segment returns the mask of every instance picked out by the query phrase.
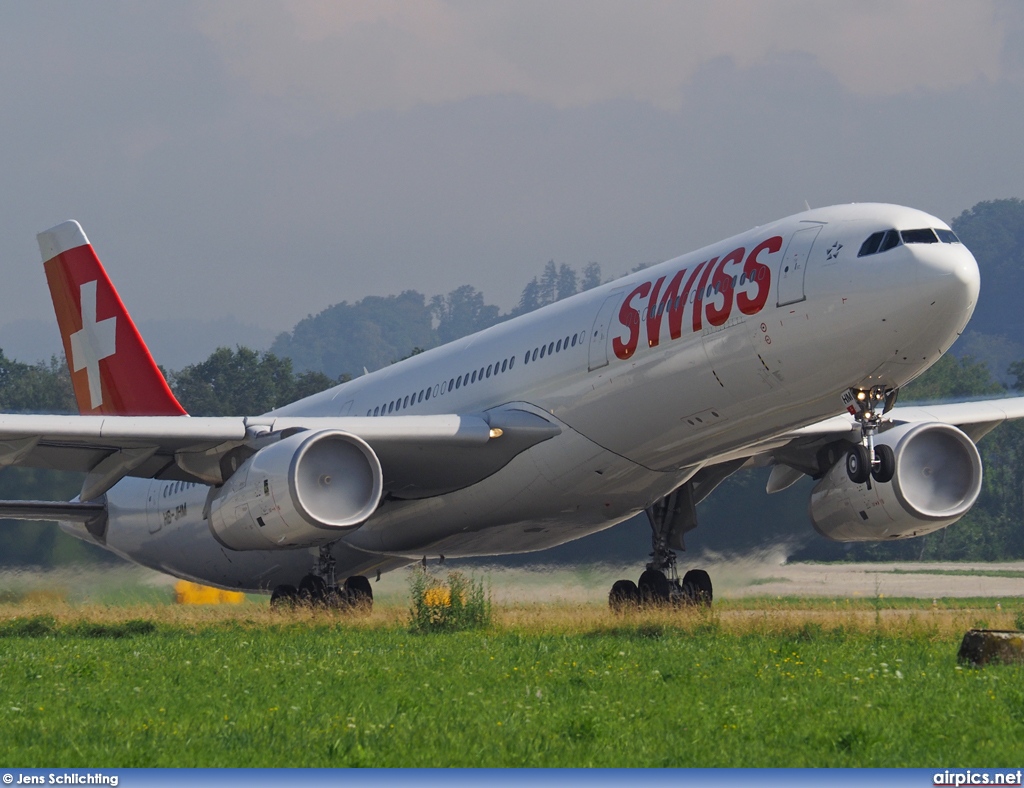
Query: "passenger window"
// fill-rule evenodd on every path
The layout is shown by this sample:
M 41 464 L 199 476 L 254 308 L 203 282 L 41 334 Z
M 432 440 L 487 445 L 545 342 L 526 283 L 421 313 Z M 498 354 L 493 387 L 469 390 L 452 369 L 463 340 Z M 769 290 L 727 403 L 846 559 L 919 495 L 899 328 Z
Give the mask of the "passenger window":
M 507 359 L 502 362 L 501 371 L 503 373 L 506 371 L 507 367 L 508 360 Z
M 493 366 L 494 365 L 488 365 L 487 369 L 486 370 L 486 378 L 490 378 Z
M 373 414 L 374 416 L 378 416 L 380 412 L 380 407 L 378 406 L 373 409 Z
M 538 356 L 538 350 L 539 349 L 535 348 L 532 353 L 530 360 L 535 361 L 537 360 Z
M 575 334 L 572 336 L 571 347 L 575 347 L 577 343 L 577 336 L 579 336 Z
M 560 352 L 562 346 L 562 342 L 560 338 L 556 344 L 555 352 Z
M 540 351 L 540 358 L 543 359 L 545 355 L 546 347 L 547 346 L 541 346 Z
M 899 233 L 895 230 L 890 230 L 886 232 L 878 250 L 880 253 L 885 252 L 899 245 L 900 243 L 900 238 Z
M 508 369 L 511 370 L 514 366 L 515 359 L 513 356 L 509 361 L 508 365 Z M 504 364 L 503 366 L 503 372 L 504 370 Z
M 552 354 L 554 346 L 554 342 L 550 342 L 548 348 L 548 355 Z
M 901 233 L 902 239 L 905 244 L 926 244 L 937 243 L 938 240 L 933 230 L 929 228 L 906 230 Z

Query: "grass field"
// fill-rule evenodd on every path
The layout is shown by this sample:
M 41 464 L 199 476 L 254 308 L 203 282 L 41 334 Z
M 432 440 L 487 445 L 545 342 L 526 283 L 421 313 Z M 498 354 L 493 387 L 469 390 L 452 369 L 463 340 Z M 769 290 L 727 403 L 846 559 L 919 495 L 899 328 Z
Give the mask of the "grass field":
M 410 634 L 407 606 L 400 598 L 378 604 L 371 616 L 269 611 L 264 600 L 228 607 L 179 607 L 128 596 L 120 604 L 77 602 L 37 593 L 0 603 L 0 761 L 9 766 L 122 767 L 181 766 L 819 766 L 1019 767 L 1024 749 L 1024 676 L 1018 667 L 965 668 L 955 662 L 959 639 L 972 626 L 1013 628 L 1022 608 L 1009 600 L 979 599 L 725 599 L 711 612 L 685 610 L 614 616 L 601 604 L 494 604 L 494 624 L 485 632 Z

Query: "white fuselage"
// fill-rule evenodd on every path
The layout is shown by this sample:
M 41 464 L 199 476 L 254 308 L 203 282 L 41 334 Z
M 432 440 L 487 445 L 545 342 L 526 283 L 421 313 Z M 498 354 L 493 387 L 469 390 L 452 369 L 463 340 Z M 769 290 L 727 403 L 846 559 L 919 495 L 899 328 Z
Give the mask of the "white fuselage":
M 937 360 L 963 330 L 976 304 L 980 276 L 972 254 L 959 243 L 902 244 L 882 253 L 858 257 L 860 246 L 873 232 L 948 227 L 933 216 L 900 206 L 865 204 L 810 210 L 639 272 L 375 372 L 275 411 L 276 416 L 391 416 L 481 412 L 510 402 L 560 423 L 563 433 L 523 452 L 497 473 L 464 490 L 421 500 L 386 500 L 372 517 L 332 546 L 339 575 L 363 573 L 427 556 L 459 556 L 531 551 L 578 538 L 627 519 L 678 487 L 706 464 L 755 453 L 749 447 L 843 411 L 841 395 L 852 386 L 905 384 Z M 180 576 L 227 587 L 260 589 L 297 581 L 312 566 L 309 550 L 234 552 L 215 541 L 203 516 L 209 487 L 127 478 L 108 493 L 110 517 L 105 546 L 132 560 Z M 64 526 L 78 537 L 90 538 L 79 526 Z

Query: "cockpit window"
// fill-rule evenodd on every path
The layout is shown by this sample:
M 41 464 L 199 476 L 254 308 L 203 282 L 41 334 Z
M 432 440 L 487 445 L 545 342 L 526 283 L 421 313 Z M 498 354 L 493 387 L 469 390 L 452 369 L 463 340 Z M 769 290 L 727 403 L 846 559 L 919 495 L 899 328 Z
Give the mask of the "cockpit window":
M 885 234 L 879 248 L 879 253 L 887 251 L 899 245 L 900 243 L 900 234 L 895 230 L 888 230 Z
M 885 252 L 903 243 L 908 244 L 933 244 L 939 242 L 953 244 L 962 243 L 953 231 L 944 229 L 923 228 L 900 231 L 891 229 L 874 233 L 863 242 L 857 256 L 862 257 Z
M 885 232 L 876 232 L 867 238 L 863 243 L 858 253 L 858 257 L 868 256 L 876 253 L 881 242 Z
M 887 251 L 900 244 L 900 234 L 895 230 L 888 230 L 874 233 L 865 240 L 858 253 L 858 257 L 863 257 Z
M 905 244 L 926 244 L 937 243 L 938 239 L 934 231 L 928 227 L 923 229 L 917 229 L 901 231 L 902 239 Z

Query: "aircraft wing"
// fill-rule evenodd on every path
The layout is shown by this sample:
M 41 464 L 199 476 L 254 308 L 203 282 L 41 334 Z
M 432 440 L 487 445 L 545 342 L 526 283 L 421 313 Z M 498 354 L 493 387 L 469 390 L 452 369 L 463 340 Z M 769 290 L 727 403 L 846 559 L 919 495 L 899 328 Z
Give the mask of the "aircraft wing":
M 1024 418 L 1024 397 L 942 404 L 911 405 L 894 408 L 883 417 L 894 424 L 918 422 L 940 422 L 958 427 L 976 441 L 1005 421 Z M 852 416 L 844 414 L 786 433 L 792 439 L 830 435 L 836 438 L 846 437 L 846 432 L 859 436 L 859 429 Z
M 18 465 L 86 473 L 80 500 L 93 501 L 126 476 L 220 484 L 249 456 L 275 439 L 306 430 L 339 429 L 364 439 L 381 461 L 385 492 L 397 498 L 422 498 L 462 489 L 494 473 L 527 448 L 561 433 L 559 426 L 535 413 L 507 406 L 480 414 L 376 417 L 241 417 L 0 415 L 0 467 Z

